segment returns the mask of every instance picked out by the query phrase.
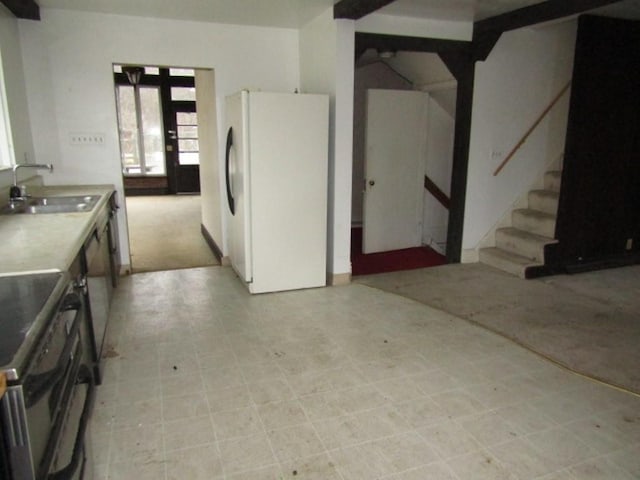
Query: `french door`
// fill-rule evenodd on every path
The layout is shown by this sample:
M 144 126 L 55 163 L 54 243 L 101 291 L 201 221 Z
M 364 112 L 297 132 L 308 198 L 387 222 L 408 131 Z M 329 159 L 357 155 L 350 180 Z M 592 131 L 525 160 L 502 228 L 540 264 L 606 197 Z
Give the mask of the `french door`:
M 171 101 L 171 110 L 168 121 L 167 140 L 167 151 L 169 176 L 173 178 L 175 193 L 200 193 L 199 168 L 200 163 L 197 114 L 195 101 Z

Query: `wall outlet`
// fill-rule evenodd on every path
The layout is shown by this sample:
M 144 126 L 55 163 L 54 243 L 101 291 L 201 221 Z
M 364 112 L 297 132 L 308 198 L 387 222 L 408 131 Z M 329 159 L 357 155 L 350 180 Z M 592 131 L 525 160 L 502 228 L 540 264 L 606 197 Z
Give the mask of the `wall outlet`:
M 73 132 L 69 134 L 70 144 L 74 146 L 103 146 L 105 141 L 105 134 L 98 132 Z

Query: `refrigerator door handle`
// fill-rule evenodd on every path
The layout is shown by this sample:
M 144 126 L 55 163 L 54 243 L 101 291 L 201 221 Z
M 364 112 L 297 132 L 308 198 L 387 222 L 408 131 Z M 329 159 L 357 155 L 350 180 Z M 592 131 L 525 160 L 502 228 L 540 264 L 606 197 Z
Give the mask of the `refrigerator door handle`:
M 235 215 L 235 202 L 231 191 L 230 178 L 229 168 L 230 158 L 230 151 L 233 144 L 233 130 L 230 126 L 227 135 L 226 143 L 225 166 L 226 190 L 229 208 L 232 215 Z

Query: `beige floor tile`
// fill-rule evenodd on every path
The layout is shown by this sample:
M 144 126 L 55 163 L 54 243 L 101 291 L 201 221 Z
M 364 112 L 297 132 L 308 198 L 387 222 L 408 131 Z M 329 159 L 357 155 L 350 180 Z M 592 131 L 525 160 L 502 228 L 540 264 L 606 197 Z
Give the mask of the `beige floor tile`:
M 291 401 L 287 401 L 271 403 L 257 406 L 258 412 L 266 429 L 269 430 L 305 423 L 307 422 L 307 418 L 301 404 L 296 400 Z
M 145 463 L 141 464 L 124 462 L 122 463 L 111 463 L 109 466 L 109 479 L 128 480 L 156 480 L 165 478 L 165 466 L 164 462 Z
M 510 472 L 508 468 L 488 452 L 482 450 L 467 454 L 448 461 L 448 465 L 456 474 L 460 479 L 471 480 L 521 480 L 514 473 Z
M 180 419 L 185 419 L 209 414 L 208 404 L 206 395 L 202 392 L 176 396 L 164 397 L 162 403 L 163 421 L 168 422 Z
M 216 435 L 219 440 L 247 436 L 263 432 L 263 426 L 257 411 L 255 407 L 251 406 L 250 407 L 234 410 L 228 410 L 217 412 L 211 414 Z
M 431 464 L 414 469 L 384 478 L 384 480 L 459 480 L 447 465 L 442 462 L 436 462 Z
M 434 450 L 445 460 L 471 453 L 476 452 L 482 447 L 472 436 L 454 421 L 449 420 L 438 424 L 418 429 L 417 431 Z
M 563 428 L 555 428 L 527 436 L 528 441 L 539 451 L 542 453 L 553 470 L 560 470 L 569 466 L 586 461 L 588 459 L 597 455 L 596 451 L 589 447 L 576 435 Z
M 480 413 L 488 409 L 470 393 L 463 388 L 431 395 L 431 399 L 451 418 L 456 418 Z
M 222 466 L 216 444 L 212 444 L 170 452 L 166 454 L 166 480 L 220 480 L 224 478 Z
M 118 404 L 115 409 L 113 423 L 113 428 L 118 429 L 134 427 L 141 425 L 159 424 L 162 420 L 162 402 L 160 398 L 146 400 L 135 402 L 128 404 Z
M 250 296 L 229 268 L 207 268 L 126 276 L 115 300 L 109 339 L 114 356 L 107 361 L 107 370 L 92 419 L 92 438 L 100 452 L 95 455 L 102 479 L 164 480 L 170 478 L 226 480 L 356 480 L 472 480 L 476 479 L 573 480 L 640 478 L 640 400 L 570 374 L 495 335 L 417 302 L 359 285 Z
M 323 454 L 315 456 L 308 457 L 292 461 L 282 463 L 283 476 L 283 480 L 296 480 L 302 478 L 306 480 L 342 480 L 333 463 L 327 454 Z
M 211 444 L 216 441 L 216 437 L 211 419 L 208 415 L 195 417 L 166 422 L 163 424 L 164 446 L 165 452 L 193 447 L 207 444 Z
M 585 480 L 608 480 L 612 479 L 621 480 L 631 480 L 639 478 L 633 475 L 629 472 L 624 470 L 618 466 L 609 461 L 605 458 L 599 457 L 577 465 L 572 466 L 567 469 L 576 479 Z
M 295 398 L 295 395 L 289 386 L 288 382 L 282 378 L 272 378 L 267 380 L 252 382 L 247 384 L 249 390 L 253 401 L 257 404 L 263 404 L 282 401 L 291 400 Z
M 255 470 L 248 471 L 227 476 L 227 480 L 272 480 L 284 478 L 283 477 L 281 469 L 279 465 L 273 465 L 271 466 L 265 467 Z
M 144 425 L 137 427 L 122 429 L 114 431 L 111 438 L 110 451 L 110 463 L 129 463 L 144 464 L 156 462 L 161 462 L 164 454 L 163 449 L 162 425 Z
M 163 397 L 181 396 L 187 394 L 200 393 L 204 393 L 204 385 L 200 373 L 196 369 L 195 373 L 183 373 L 175 375 L 162 377 L 160 382 L 161 386 L 161 390 Z
M 370 444 L 373 450 L 386 459 L 393 472 L 399 472 L 411 469 L 437 461 L 439 457 L 435 451 L 421 436 L 414 432 L 410 432 L 397 435 L 372 442 Z
M 251 436 L 219 441 L 218 443 L 221 461 L 226 475 L 228 475 L 250 470 L 255 470 L 272 465 L 276 463 L 271 447 L 266 434 L 260 434 Z
M 302 424 L 282 429 L 270 430 L 268 434 L 273 450 L 279 461 L 284 462 L 323 453 L 325 449 L 323 445 L 311 424 Z
M 504 421 L 502 417 L 497 412 L 493 411 L 487 413 L 483 413 L 459 419 L 458 423 L 476 439 L 481 444 L 485 447 L 509 441 L 518 436 L 515 430 L 511 425 Z
M 248 407 L 253 405 L 253 401 L 247 385 L 239 385 L 241 386 L 224 388 L 207 392 L 207 397 L 209 405 L 209 408 L 212 413 Z
M 425 397 L 394 404 L 394 406 L 399 413 L 408 423 L 411 427 L 415 428 L 432 425 L 443 421 L 449 418 L 445 411 L 429 397 Z

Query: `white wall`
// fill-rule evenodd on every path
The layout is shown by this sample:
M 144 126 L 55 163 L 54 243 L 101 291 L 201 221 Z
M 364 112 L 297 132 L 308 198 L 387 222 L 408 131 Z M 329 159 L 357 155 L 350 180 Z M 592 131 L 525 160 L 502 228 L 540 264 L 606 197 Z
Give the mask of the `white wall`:
M 28 110 L 25 86 L 25 81 L 19 37 L 18 22 L 3 4 L 0 4 L 0 50 L 7 97 L 7 104 L 11 126 L 13 147 L 15 155 L 15 161 L 19 163 L 34 162 L 34 154 Z M 0 171 L 0 188 L 10 185 L 12 181 L 11 171 Z M 31 175 L 33 171 L 28 171 L 26 175 Z
M 450 197 L 450 189 L 453 155 L 453 148 L 455 120 L 429 93 L 429 101 L 427 128 L 427 137 L 426 174 L 446 195 Z M 442 254 L 446 251 L 444 247 L 446 243 L 449 211 L 424 188 L 423 233 L 422 240 L 423 244 L 440 247 Z
M 224 97 L 242 88 L 252 88 L 277 91 L 293 91 L 299 84 L 298 37 L 297 30 L 254 27 L 109 15 L 49 9 L 41 9 L 41 22 L 21 20 L 19 26 L 36 161 L 54 163 L 55 173 L 44 178 L 49 184 L 86 183 L 113 183 L 123 195 L 120 165 L 112 68 L 112 63 L 123 63 L 210 68 L 215 68 L 218 110 L 218 140 L 223 137 Z M 73 132 L 99 132 L 105 135 L 104 147 L 70 146 L 69 135 Z M 130 261 L 124 214 L 121 210 L 120 223 L 123 263 Z M 224 144 L 219 140 L 218 153 L 220 158 Z M 226 252 L 226 239 L 221 246 Z
M 217 121 L 216 113 L 217 109 L 215 75 L 214 70 L 195 69 L 196 103 L 198 114 L 198 124 L 201 194 L 201 212 L 202 224 L 220 249 L 223 241 L 222 216 L 224 202 L 221 196 L 220 185 L 218 150 Z
M 330 127 L 329 150 L 327 270 L 331 281 L 340 282 L 351 273 L 350 252 L 351 205 L 352 145 L 353 109 L 354 46 L 354 22 L 349 20 L 333 20 L 333 9 L 329 9 L 302 27 L 299 34 L 300 64 L 300 84 L 302 92 L 311 93 L 322 93 L 330 95 Z
M 476 70 L 463 241 L 463 250 L 474 249 L 511 206 L 522 192 L 527 190 L 544 171 L 547 165 L 563 153 L 569 97 L 567 94 L 500 174 L 494 178 L 493 173 L 495 169 L 571 77 L 576 33 L 576 21 L 571 21 L 542 27 L 521 29 L 503 34 L 487 60 L 476 64 Z

